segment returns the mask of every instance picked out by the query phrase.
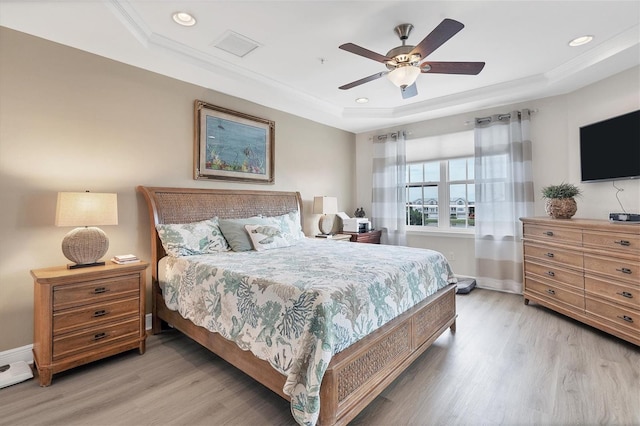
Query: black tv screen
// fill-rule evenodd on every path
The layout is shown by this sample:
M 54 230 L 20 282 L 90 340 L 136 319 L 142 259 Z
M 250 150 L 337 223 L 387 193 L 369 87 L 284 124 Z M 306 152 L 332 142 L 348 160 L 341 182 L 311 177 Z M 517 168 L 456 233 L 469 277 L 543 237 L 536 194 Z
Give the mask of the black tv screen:
M 588 182 L 608 180 L 630 179 L 640 177 L 640 110 L 581 127 L 580 134 L 581 182 Z

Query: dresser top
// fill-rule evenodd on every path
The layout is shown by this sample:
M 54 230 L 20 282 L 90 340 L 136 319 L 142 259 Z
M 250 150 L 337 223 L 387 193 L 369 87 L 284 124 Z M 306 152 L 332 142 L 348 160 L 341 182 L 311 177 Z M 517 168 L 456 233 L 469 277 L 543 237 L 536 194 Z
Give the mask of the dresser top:
M 596 230 L 608 232 L 619 232 L 640 235 L 640 222 L 614 222 L 606 220 L 573 218 L 569 219 L 555 219 L 550 217 L 542 216 L 540 217 L 531 217 L 519 218 L 524 223 L 545 225 L 548 226 L 560 226 L 570 228 Z

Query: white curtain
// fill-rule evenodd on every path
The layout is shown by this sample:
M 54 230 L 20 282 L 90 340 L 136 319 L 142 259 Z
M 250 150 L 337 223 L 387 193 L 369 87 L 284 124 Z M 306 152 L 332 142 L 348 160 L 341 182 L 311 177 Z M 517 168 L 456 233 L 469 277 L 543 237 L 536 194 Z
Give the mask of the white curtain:
M 532 216 L 534 199 L 533 187 L 531 142 L 529 134 L 530 114 L 529 109 L 495 116 L 475 119 L 475 179 L 476 193 L 475 226 L 476 280 L 479 287 L 515 293 L 522 293 L 523 273 L 522 266 L 523 258 L 521 242 L 522 228 L 519 217 Z
M 405 186 L 406 180 L 406 169 L 405 136 L 403 131 L 391 134 L 374 137 L 373 146 L 373 173 L 371 221 L 374 227 L 382 230 L 381 244 L 406 245 L 406 190 Z

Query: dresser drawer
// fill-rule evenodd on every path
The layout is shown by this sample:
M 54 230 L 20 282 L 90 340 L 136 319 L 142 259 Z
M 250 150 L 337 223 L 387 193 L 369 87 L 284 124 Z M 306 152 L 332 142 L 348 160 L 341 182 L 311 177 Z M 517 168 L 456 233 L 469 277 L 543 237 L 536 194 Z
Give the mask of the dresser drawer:
M 53 293 L 53 311 L 73 306 L 74 307 L 81 305 L 95 303 L 120 297 L 128 296 L 137 296 L 140 291 L 140 280 L 137 274 L 91 281 L 79 284 L 60 286 L 55 287 Z
M 550 281 L 557 282 L 582 290 L 584 287 L 584 279 L 582 274 L 554 265 L 545 265 L 539 264 L 533 261 L 529 261 L 524 264 L 525 275 L 529 276 L 529 275 L 534 274 L 545 278 Z
M 584 312 L 584 292 L 582 291 L 575 292 L 550 283 L 538 280 L 530 277 L 525 277 L 525 292 L 533 292 L 551 301 L 564 303 L 572 306 L 581 312 Z
M 55 312 L 53 316 L 53 332 L 54 336 L 71 331 L 78 328 L 85 328 L 109 322 L 115 320 L 128 317 L 134 318 L 140 315 L 140 301 L 138 297 L 130 299 L 99 303 Z
M 553 226 L 554 225 L 549 226 L 525 224 L 523 229 L 524 237 L 527 238 L 533 238 L 537 240 L 554 241 L 558 243 L 567 243 L 577 245 L 582 245 L 582 230 L 576 230 Z
M 635 309 L 640 310 L 640 288 L 636 287 L 623 285 L 610 281 L 605 281 L 592 277 L 587 276 L 585 279 L 585 291 L 593 297 L 596 298 L 604 298 L 614 303 L 626 306 Z
M 622 233 L 585 230 L 583 233 L 583 243 L 585 247 L 587 246 L 602 249 L 611 249 L 616 250 L 622 253 L 636 254 L 640 256 L 640 235 Z
M 129 337 L 136 339 L 140 336 L 140 322 L 139 318 L 134 318 L 107 325 L 85 329 L 80 332 L 66 334 L 53 338 L 53 361 L 81 352 L 88 352 L 106 346 L 115 341 Z
M 635 261 L 624 259 L 610 257 L 598 256 L 584 253 L 584 265 L 585 273 L 592 273 L 605 275 L 616 279 L 617 280 L 621 280 L 633 285 L 640 286 L 640 261 Z
M 524 253 L 525 257 L 537 259 L 536 261 L 544 265 L 549 264 L 554 264 L 564 266 L 571 266 L 579 269 L 583 269 L 583 257 L 581 253 L 550 247 L 539 246 L 525 241 L 524 248 Z
M 587 296 L 586 301 L 586 310 L 588 314 L 604 319 L 619 326 L 625 327 L 636 332 L 640 331 L 640 312 L 636 310 L 616 305 L 603 301 L 595 300 Z

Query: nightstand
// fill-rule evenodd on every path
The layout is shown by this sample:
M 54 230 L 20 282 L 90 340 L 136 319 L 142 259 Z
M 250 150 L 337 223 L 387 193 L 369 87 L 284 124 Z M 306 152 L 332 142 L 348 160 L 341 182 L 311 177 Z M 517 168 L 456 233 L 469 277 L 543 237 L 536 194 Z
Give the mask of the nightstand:
M 342 234 L 350 236 L 350 242 L 366 243 L 375 244 L 380 244 L 381 230 L 374 230 L 372 231 L 359 233 L 345 232 L 340 233 Z
M 34 279 L 34 340 L 33 349 L 34 361 L 38 371 L 40 386 L 47 386 L 51 384 L 53 374 L 132 349 L 138 349 L 140 354 L 144 354 L 146 334 L 145 325 L 146 261 L 125 265 L 107 264 L 103 266 L 69 269 L 64 266 L 32 270 L 31 274 Z

